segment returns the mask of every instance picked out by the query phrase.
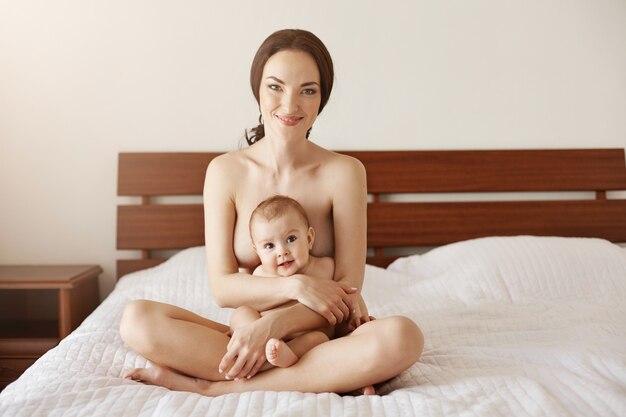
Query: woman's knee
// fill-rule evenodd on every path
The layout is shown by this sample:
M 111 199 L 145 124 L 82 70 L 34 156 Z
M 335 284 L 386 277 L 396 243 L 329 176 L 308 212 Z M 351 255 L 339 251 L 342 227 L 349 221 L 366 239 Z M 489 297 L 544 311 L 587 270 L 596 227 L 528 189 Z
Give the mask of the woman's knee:
M 418 326 L 409 318 L 402 316 L 395 316 L 378 320 L 380 327 L 376 330 L 378 342 L 377 344 L 378 350 L 376 354 L 378 358 L 385 358 L 383 362 L 386 362 L 389 366 L 389 358 L 395 358 L 400 371 L 406 369 L 412 365 L 418 360 L 422 353 L 424 344 L 424 338 L 422 333 Z
M 414 362 L 420 357 L 423 350 L 424 342 L 423 334 L 415 322 L 408 318 L 403 316 L 390 317 L 390 324 L 389 326 L 392 340 L 396 344 L 395 348 L 401 352 L 411 353 L 415 358 Z
M 151 330 L 157 328 L 158 324 L 158 318 L 156 317 L 158 310 L 155 303 L 147 300 L 133 300 L 125 307 L 120 324 L 120 334 L 122 338 L 131 348 L 139 353 L 143 354 L 153 350 L 156 343 L 154 338 L 154 334 Z

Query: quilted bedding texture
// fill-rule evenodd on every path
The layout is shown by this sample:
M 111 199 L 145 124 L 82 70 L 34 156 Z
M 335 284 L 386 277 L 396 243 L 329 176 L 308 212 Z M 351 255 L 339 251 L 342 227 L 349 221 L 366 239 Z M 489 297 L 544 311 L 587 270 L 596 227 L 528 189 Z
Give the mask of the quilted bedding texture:
M 18 416 L 278 416 L 626 416 L 626 256 L 626 250 L 600 239 L 516 237 L 478 239 L 440 247 L 427 253 L 399 259 L 386 270 L 367 266 L 363 294 L 372 315 L 381 317 L 400 314 L 412 318 L 425 333 L 425 350 L 419 362 L 379 388 L 377 396 L 359 397 L 291 392 L 251 392 L 211 398 L 191 393 L 173 391 L 120 378 L 125 370 L 147 364 L 146 360 L 132 352 L 120 339 L 118 328 L 122 311 L 128 300 L 144 298 L 176 304 L 217 321 L 227 323 L 232 310 L 219 308 L 211 301 L 203 247 L 193 248 L 181 252 L 162 265 L 124 277 L 110 296 L 76 330 L 45 355 L 0 394 L 0 416 Z

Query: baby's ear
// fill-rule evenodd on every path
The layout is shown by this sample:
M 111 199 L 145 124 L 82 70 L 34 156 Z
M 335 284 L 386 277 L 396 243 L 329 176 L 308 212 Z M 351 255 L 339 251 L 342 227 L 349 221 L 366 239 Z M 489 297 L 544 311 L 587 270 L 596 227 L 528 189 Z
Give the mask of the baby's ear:
M 307 232 L 307 238 L 309 250 L 311 250 L 312 249 L 315 238 L 315 230 L 311 227 L 310 226 Z

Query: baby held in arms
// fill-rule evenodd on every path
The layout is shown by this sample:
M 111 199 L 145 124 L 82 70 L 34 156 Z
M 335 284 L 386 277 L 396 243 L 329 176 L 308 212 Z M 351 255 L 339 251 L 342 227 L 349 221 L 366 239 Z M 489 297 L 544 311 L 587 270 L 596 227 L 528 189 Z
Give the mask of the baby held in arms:
M 260 259 L 261 263 L 252 274 L 261 277 L 287 277 L 297 274 L 304 274 L 332 281 L 334 273 L 334 259 L 329 257 L 317 257 L 310 254 L 315 236 L 314 230 L 310 225 L 305 211 L 297 201 L 285 196 L 278 195 L 262 201 L 252 213 L 249 223 L 250 234 L 254 249 Z M 297 362 L 300 357 L 314 347 L 333 338 L 333 326 L 321 329 L 289 335 L 285 340 L 271 339 L 266 343 L 266 357 L 269 364 L 263 364 L 262 371 L 274 366 L 287 368 Z M 243 306 L 236 309 L 231 318 L 230 326 L 233 331 L 254 321 L 272 311 L 292 305 L 297 302 L 295 300 L 266 311 L 257 311 L 249 307 Z

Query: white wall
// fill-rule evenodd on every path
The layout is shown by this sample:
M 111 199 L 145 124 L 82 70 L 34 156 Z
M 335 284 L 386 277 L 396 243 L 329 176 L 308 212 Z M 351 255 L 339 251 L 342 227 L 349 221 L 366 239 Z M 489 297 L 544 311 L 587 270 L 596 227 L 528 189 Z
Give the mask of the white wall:
M 102 1 L 74 0 L 0 0 L 0 263 L 98 263 L 105 268 L 100 291 L 106 296 L 114 284 L 116 189 L 117 152 L 126 151 L 186 150 L 191 151 L 225 151 L 237 148 L 244 127 L 251 127 L 259 114 L 248 85 L 249 66 L 257 46 L 274 30 L 291 27 L 313 30 L 327 45 L 336 63 L 336 88 L 311 137 L 322 145 L 335 149 L 448 149 L 626 147 L 626 2 L 619 0 L 332 1 L 328 0 L 231 2 L 219 1 L 118 0 Z

